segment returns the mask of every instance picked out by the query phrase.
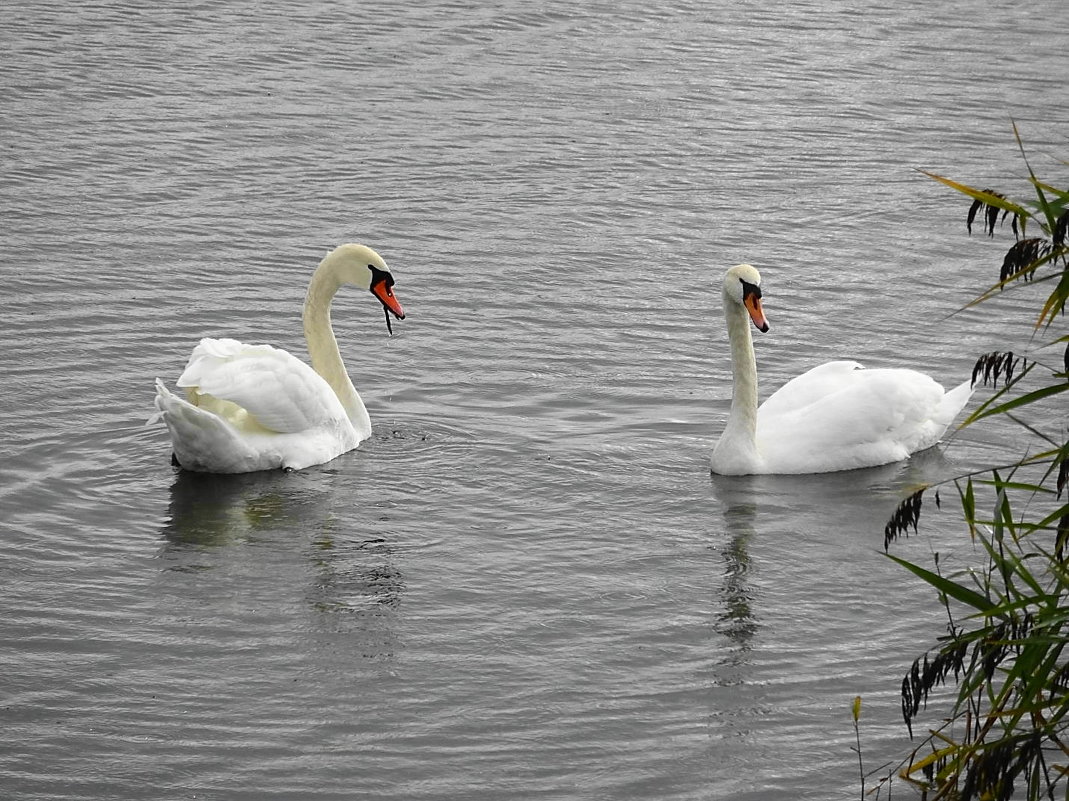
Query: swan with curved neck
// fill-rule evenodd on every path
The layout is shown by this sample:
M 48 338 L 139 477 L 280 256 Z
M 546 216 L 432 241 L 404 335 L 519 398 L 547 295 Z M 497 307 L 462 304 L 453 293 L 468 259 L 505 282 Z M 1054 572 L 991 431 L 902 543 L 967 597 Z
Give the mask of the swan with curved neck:
M 389 326 L 389 314 L 404 320 L 404 312 L 393 291 L 394 277 L 380 254 L 362 244 L 344 244 L 324 257 L 312 276 L 304 303 L 303 326 L 312 367 L 285 351 L 268 345 L 248 345 L 233 339 L 201 339 L 176 384 L 187 392 L 185 400 L 170 392 L 158 378 L 155 420 L 161 418 L 171 433 L 175 460 L 184 468 L 199 472 L 238 473 L 279 468 L 299 469 L 328 461 L 354 448 L 371 434 L 370 417 L 346 370 L 330 321 L 331 300 L 344 284 L 371 291 L 383 306 Z
M 712 472 L 726 475 L 819 473 L 868 467 L 904 460 L 911 454 L 935 445 L 973 393 L 968 381 L 947 392 L 929 376 L 910 369 L 891 368 L 866 370 L 855 361 L 835 361 L 822 364 L 788 382 L 758 407 L 758 380 L 750 323 L 763 332 L 770 330 L 763 311 L 760 274 L 752 265 L 742 264 L 728 269 L 723 282 L 723 303 L 731 351 L 733 382 L 732 402 L 726 425 L 711 457 Z

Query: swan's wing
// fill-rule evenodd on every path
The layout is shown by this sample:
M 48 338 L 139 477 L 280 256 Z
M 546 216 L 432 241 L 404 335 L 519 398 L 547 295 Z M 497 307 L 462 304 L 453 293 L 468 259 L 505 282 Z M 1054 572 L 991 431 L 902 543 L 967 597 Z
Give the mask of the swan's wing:
M 793 381 L 777 392 L 776 404 L 762 406 L 758 414 L 758 435 L 760 450 L 780 463 L 788 463 L 795 458 L 810 462 L 816 458 L 830 469 L 845 469 L 900 460 L 938 441 L 947 425 L 938 418 L 945 393 L 942 387 L 930 377 L 916 371 L 903 369 L 844 370 L 840 366 L 815 375 L 792 388 Z
M 177 385 L 191 391 L 189 395 L 201 405 L 198 396 L 205 395 L 232 403 L 249 413 L 258 424 L 269 430 L 282 433 L 292 433 L 318 427 L 346 416 L 333 390 L 312 368 L 286 351 L 267 345 L 247 345 L 231 339 L 204 339 L 194 350 L 184 371 Z
M 862 365 L 855 361 L 841 360 L 824 363 L 790 380 L 767 399 L 760 407 L 759 414 L 770 415 L 783 414 L 800 407 L 809 406 L 822 398 L 832 395 L 851 384 L 855 379 L 855 373 L 863 369 Z

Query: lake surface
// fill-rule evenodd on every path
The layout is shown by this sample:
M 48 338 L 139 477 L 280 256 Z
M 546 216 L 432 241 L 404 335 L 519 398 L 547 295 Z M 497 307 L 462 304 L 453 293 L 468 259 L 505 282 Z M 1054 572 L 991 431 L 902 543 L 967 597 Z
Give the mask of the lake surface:
M 762 269 L 771 331 L 757 340 L 763 397 L 794 374 L 830 357 L 923 369 L 948 386 L 966 378 L 979 353 L 1025 342 L 1024 299 L 951 315 L 995 277 L 1010 235 L 966 237 L 963 202 L 914 168 L 1029 197 L 1009 121 L 1015 118 L 1041 176 L 1067 155 L 1064 81 L 1048 57 L 1066 51 L 1062 2 L 1041 0 L 996 12 L 963 2 L 741 4 L 683 2 L 305 3 L 223 1 L 188 5 L 9 3 L 0 22 L 3 324 L 0 328 L 0 781 L 5 799 L 849 799 L 859 794 L 850 702 L 862 694 L 865 761 L 871 769 L 906 752 L 897 696 L 902 672 L 944 629 L 935 597 L 881 555 L 883 523 L 908 488 L 1017 453 L 1019 434 L 993 425 L 963 432 L 947 447 L 886 468 L 813 477 L 713 479 L 707 459 L 727 413 L 731 384 L 718 291 L 724 268 L 746 260 Z M 347 290 L 335 301 L 335 325 L 350 372 L 373 417 L 374 438 L 332 463 L 297 473 L 204 478 L 175 470 L 163 426 L 148 426 L 155 376 L 173 383 L 201 335 L 270 342 L 303 355 L 299 311 L 309 274 L 324 253 L 343 241 L 366 241 L 387 258 L 409 317 L 388 337 L 375 299 Z M 895 550 L 924 563 L 933 547 L 959 564 L 974 557 L 951 509 L 927 506 L 925 533 Z

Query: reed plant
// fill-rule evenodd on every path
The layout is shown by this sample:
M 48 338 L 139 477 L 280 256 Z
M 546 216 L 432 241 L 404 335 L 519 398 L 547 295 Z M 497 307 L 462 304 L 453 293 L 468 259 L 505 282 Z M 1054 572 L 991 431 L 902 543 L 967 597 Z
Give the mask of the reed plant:
M 1069 336 L 1064 331 L 1065 304 L 1069 293 L 1069 192 L 1039 179 L 1033 171 L 1015 125 L 1014 131 L 1035 197 L 1017 201 L 991 189 L 979 190 L 931 173 L 924 174 L 973 200 L 966 221 L 970 234 L 977 220 L 991 239 L 1009 229 L 1015 241 L 1005 253 L 998 278 L 970 306 L 1031 288 L 1035 311 L 1032 336 L 1019 350 L 983 354 L 974 366 L 973 381 L 992 388 L 990 394 L 964 422 L 963 427 L 998 417 L 1021 429 L 1022 456 L 1009 462 L 919 488 L 900 504 L 884 529 L 884 548 L 889 558 L 935 589 L 947 616 L 946 633 L 906 671 L 901 688 L 902 713 L 915 747 L 867 790 L 862 770 L 862 796 L 879 797 L 897 777 L 917 789 L 926 801 L 956 800 L 1069 799 L 1069 505 L 1066 488 L 1069 472 Z M 926 567 L 888 552 L 903 538 L 918 533 L 924 497 L 941 504 L 940 490 L 954 489 L 964 525 L 974 547 L 966 550 L 969 565 L 950 567 L 933 547 Z M 855 727 L 861 704 L 854 704 Z

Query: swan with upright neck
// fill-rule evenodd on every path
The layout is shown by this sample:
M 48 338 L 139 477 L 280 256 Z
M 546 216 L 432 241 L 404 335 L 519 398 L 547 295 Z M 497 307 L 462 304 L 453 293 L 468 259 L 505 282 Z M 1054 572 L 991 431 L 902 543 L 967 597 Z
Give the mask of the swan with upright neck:
M 393 291 L 394 277 L 382 257 L 368 246 L 350 243 L 339 246 L 322 260 L 311 278 L 304 305 L 303 324 L 311 367 L 286 351 L 267 345 L 248 345 L 233 339 L 202 339 L 196 347 L 176 385 L 185 390 L 186 399 L 172 394 L 158 378 L 154 420 L 162 420 L 171 433 L 175 461 L 187 470 L 214 473 L 241 473 L 281 468 L 299 469 L 326 462 L 354 448 L 371 434 L 370 417 L 346 370 L 331 324 L 330 309 L 333 297 L 344 284 L 370 291 L 383 304 L 388 325 L 390 314 L 404 320 L 404 312 Z
M 906 459 L 911 454 L 935 445 L 973 393 L 968 381 L 947 392 L 932 378 L 915 370 L 898 368 L 864 369 L 855 361 L 835 361 L 822 364 L 789 381 L 759 406 L 756 361 L 749 324 L 764 332 L 770 328 L 763 312 L 760 274 L 752 265 L 744 264 L 729 268 L 723 282 L 723 303 L 731 351 L 733 378 L 732 402 L 725 428 L 711 455 L 712 472 L 727 475 L 820 473 L 876 466 Z

